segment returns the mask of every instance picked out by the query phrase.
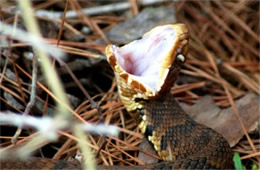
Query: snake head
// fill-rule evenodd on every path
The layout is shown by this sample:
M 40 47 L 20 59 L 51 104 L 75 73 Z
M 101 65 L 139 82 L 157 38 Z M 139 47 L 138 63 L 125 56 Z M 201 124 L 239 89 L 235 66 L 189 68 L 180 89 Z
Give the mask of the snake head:
M 105 52 L 109 63 L 113 69 L 118 83 L 119 90 L 121 97 L 129 98 L 129 97 L 149 99 L 150 98 L 154 98 L 169 91 L 176 79 L 179 72 L 180 66 L 184 63 L 188 48 L 188 28 L 183 24 L 169 24 L 155 27 L 150 31 L 143 35 L 141 39 L 133 41 L 121 47 L 118 47 L 114 45 L 107 45 Z

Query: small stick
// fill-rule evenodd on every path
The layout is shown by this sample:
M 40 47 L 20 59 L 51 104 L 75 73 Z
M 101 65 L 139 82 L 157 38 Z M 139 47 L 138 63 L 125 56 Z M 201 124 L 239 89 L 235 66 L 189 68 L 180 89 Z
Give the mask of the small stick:
M 86 8 L 82 10 L 83 13 L 89 15 L 93 15 L 102 14 L 110 12 L 121 11 L 127 9 L 128 9 L 132 6 L 128 3 L 130 2 L 122 2 L 118 3 L 115 3 L 107 5 L 95 7 L 90 8 Z M 39 17 L 56 18 L 61 18 L 63 14 L 61 13 L 63 12 L 52 12 L 44 10 L 39 10 L 35 12 L 35 15 Z M 140 5 L 143 6 L 155 4 L 163 2 L 171 2 L 171 0 L 145 0 L 141 1 Z M 77 12 L 72 10 L 70 11 L 68 11 L 66 15 L 66 18 L 73 18 L 77 17 Z
M 5 59 L 4 67 L 3 68 L 2 73 L 0 77 L 0 86 L 2 83 L 2 81 L 4 77 L 5 72 L 6 72 L 8 61 L 9 60 Z M 1 55 L 1 54 L 0 53 L 0 55 Z
M 58 47 L 59 46 L 59 42 L 60 42 L 63 29 L 66 15 L 67 10 L 68 6 L 68 2 L 70 1 L 67 0 L 66 3 L 63 15 L 62 14 L 62 19 L 61 24 L 58 35 L 57 46 Z
M 34 54 L 33 61 L 33 65 L 32 76 L 31 93 L 30 100 L 26 107 L 26 108 L 23 115 L 26 116 L 28 115 L 31 109 L 35 103 L 36 85 L 37 80 L 38 64 L 38 57 L 35 55 Z M 16 144 L 17 140 L 21 133 L 22 129 L 22 126 L 23 125 L 19 126 L 15 134 L 12 138 L 11 140 L 14 145 Z

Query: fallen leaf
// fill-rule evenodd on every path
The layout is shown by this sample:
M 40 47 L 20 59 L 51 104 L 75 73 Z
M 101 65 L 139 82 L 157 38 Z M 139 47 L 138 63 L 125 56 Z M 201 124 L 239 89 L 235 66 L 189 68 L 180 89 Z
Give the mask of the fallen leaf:
M 184 110 L 189 114 L 191 118 L 198 122 L 207 126 L 215 130 L 226 138 L 230 145 L 232 147 L 237 144 L 240 139 L 245 135 L 238 120 L 233 111 L 231 107 L 224 109 L 220 109 L 214 102 L 211 96 L 206 96 L 197 101 L 197 103 L 191 106 L 182 103 L 181 105 Z M 260 100 L 259 95 L 252 93 L 248 93 L 248 94 L 239 99 L 235 101 L 236 106 L 239 112 L 239 115 L 248 133 L 255 131 L 259 128 L 259 116 L 260 104 L 259 106 Z

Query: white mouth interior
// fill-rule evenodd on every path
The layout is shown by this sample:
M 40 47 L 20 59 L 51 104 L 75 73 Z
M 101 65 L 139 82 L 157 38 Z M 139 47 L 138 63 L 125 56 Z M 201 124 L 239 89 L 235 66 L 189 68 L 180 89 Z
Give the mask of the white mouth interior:
M 161 26 L 157 27 L 150 32 L 141 39 L 132 42 L 120 48 L 114 46 L 113 49 L 114 53 L 119 64 L 124 70 L 133 76 L 133 78 L 152 89 L 154 92 L 158 89 L 157 85 L 160 78 L 160 71 L 162 63 L 166 56 L 171 52 L 176 41 L 176 33 L 172 27 L 165 25 L 167 26 Z

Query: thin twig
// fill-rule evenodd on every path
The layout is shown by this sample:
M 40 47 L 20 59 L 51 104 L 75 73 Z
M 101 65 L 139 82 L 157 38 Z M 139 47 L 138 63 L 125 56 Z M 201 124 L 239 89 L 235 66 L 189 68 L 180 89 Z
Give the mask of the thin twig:
M 129 2 L 118 2 L 120 3 L 115 3 L 107 5 L 95 7 L 87 8 L 82 10 L 84 14 L 90 15 L 94 15 L 107 13 L 112 12 L 125 10 L 130 8 L 130 6 Z M 44 10 L 39 10 L 37 11 L 36 11 L 35 15 L 41 17 L 56 18 L 60 18 L 62 17 L 62 13 L 60 12 L 52 12 Z M 173 0 L 142 0 L 141 2 L 141 6 L 144 6 L 156 4 L 164 2 L 170 2 Z M 73 10 L 72 11 L 68 11 L 66 15 L 66 18 L 73 18 L 77 17 L 77 12 Z
M 66 0 L 66 3 L 64 11 L 62 16 L 62 20 L 59 31 L 58 35 L 57 46 L 59 46 L 59 43 L 61 39 L 63 28 L 66 16 L 66 14 L 68 6 L 69 0 Z
M 36 89 L 37 76 L 38 70 L 38 58 L 35 54 L 33 58 L 33 62 L 32 69 L 33 67 L 32 74 L 32 78 L 31 91 L 30 95 L 31 94 L 29 102 L 27 105 L 23 115 L 26 116 L 28 115 L 35 103 Z M 20 125 L 17 130 L 11 141 L 15 145 L 19 136 L 20 136 L 22 129 L 22 125 Z
M 6 71 L 7 65 L 8 64 L 8 60 L 7 59 L 5 59 L 5 63 L 4 63 L 4 66 L 2 71 L 2 73 L 0 78 L 0 85 L 2 84 L 2 81 L 4 77 L 4 75 Z M 1 55 L 1 54 L 0 54 Z M 0 57 L 1 57 L 1 56 Z

